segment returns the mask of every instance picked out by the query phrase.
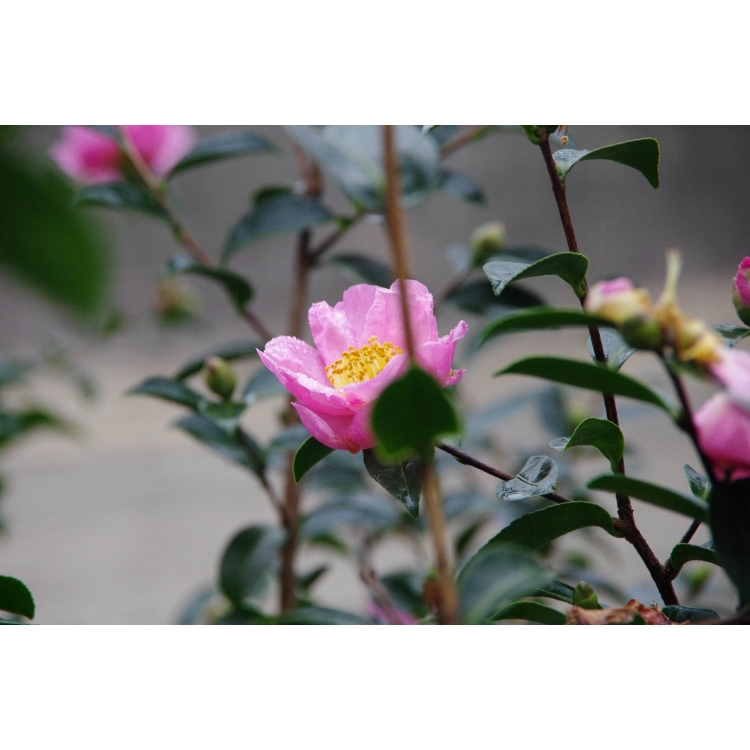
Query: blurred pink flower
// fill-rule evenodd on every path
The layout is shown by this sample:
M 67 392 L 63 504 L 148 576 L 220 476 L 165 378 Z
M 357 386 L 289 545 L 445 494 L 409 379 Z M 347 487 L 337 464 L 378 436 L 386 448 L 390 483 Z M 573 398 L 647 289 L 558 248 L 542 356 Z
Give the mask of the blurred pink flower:
M 619 325 L 630 318 L 649 311 L 651 304 L 648 292 L 644 289 L 634 287 L 632 281 L 623 277 L 612 280 L 597 282 L 589 290 L 584 305 L 586 311 L 606 318 Z
M 750 476 L 750 412 L 733 401 L 728 393 L 722 392 L 711 397 L 694 415 L 694 420 L 702 450 L 713 464 L 719 479 L 723 479 L 728 472 L 729 478 L 734 480 Z
M 309 322 L 316 349 L 295 337 L 279 336 L 268 342 L 264 351 L 258 353 L 263 363 L 298 401 L 293 404 L 303 424 L 313 437 L 328 447 L 356 452 L 373 447 L 376 442 L 370 428 L 370 415 L 373 402 L 388 384 L 406 372 L 408 366 L 398 283 L 394 283 L 389 289 L 365 284 L 352 286 L 344 293 L 342 301 L 331 307 L 325 302 L 314 303 L 309 311 Z M 467 326 L 463 320 L 446 336 L 438 338 L 432 295 L 422 283 L 411 280 L 406 285 L 417 362 L 443 386 L 453 385 L 461 379 L 464 370 L 452 370 L 457 341 L 466 334 Z
M 750 325 L 750 257 L 745 257 L 740 263 L 734 279 L 732 297 L 735 308 L 739 317 L 746 325 Z
M 732 400 L 745 406 L 750 409 L 750 353 L 734 348 L 722 347 L 717 351 L 718 361 L 708 365 L 708 369 L 714 377 L 718 379 L 725 389 Z
M 376 601 L 369 599 L 366 606 L 366 612 L 368 616 L 384 624 L 397 625 L 412 625 L 417 624 L 418 620 L 410 613 L 392 607 L 388 613 Z
M 123 180 L 122 170 L 123 160 L 116 141 L 104 134 L 85 126 L 65 126 L 63 130 L 62 138 L 53 145 L 50 151 L 52 158 L 64 172 L 77 181 L 90 184 Z M 127 125 L 122 127 L 138 153 L 157 176 L 164 177 L 179 160 L 190 151 L 196 141 L 196 135 L 192 127 L 179 125 Z

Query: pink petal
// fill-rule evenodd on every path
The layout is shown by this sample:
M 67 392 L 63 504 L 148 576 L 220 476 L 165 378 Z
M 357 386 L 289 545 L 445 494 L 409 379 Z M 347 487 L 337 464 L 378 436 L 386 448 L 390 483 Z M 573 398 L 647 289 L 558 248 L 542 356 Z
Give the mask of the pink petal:
M 750 467 L 750 412 L 732 402 L 728 394 L 720 393 L 710 398 L 695 414 L 694 419 L 702 449 L 716 466 L 720 477 L 727 471 L 733 472 L 733 478 L 740 478 L 739 473 L 746 477 Z
M 144 160 L 159 177 L 165 176 L 176 163 L 191 150 L 197 139 L 195 132 L 191 127 L 180 125 L 127 125 L 123 127 L 133 145 Z
M 709 365 L 709 370 L 723 385 L 733 399 L 750 406 L 750 353 L 742 350 L 724 347 L 719 351 L 720 361 Z
M 353 408 L 359 408 L 364 404 L 375 400 L 388 384 L 405 373 L 408 367 L 408 355 L 404 354 L 394 356 L 386 365 L 381 372 L 374 377 L 364 381 L 348 385 L 339 391 L 348 404 Z
M 309 311 L 308 317 L 313 339 L 322 359 L 325 364 L 331 364 L 340 358 L 343 352 L 348 350 L 351 345 L 357 348 L 356 337 L 353 329 L 346 314 L 341 308 L 342 302 L 332 308 L 325 302 L 319 302 L 312 305 Z
M 367 315 L 366 330 L 373 331 L 372 335 L 377 335 L 380 342 L 390 341 L 406 351 L 406 344 L 398 280 L 391 285 L 389 290 L 379 289 L 372 307 Z M 437 326 L 433 310 L 434 306 L 433 298 L 427 287 L 415 280 L 407 280 L 406 285 L 412 332 L 415 346 L 431 341 L 436 341 L 438 337 Z
M 297 411 L 303 424 L 310 434 L 323 444 L 333 449 L 347 450 L 354 454 L 363 449 L 373 447 L 376 442 L 369 428 L 369 408 L 363 409 L 353 415 L 345 416 L 338 416 L 317 412 L 300 403 L 292 403 Z
M 121 158 L 117 144 L 111 138 L 90 128 L 81 126 L 65 126 L 63 130 L 62 138 L 51 147 L 50 154 L 62 171 L 75 180 L 89 184 L 108 182 L 122 179 L 120 171 Z
M 442 386 L 454 384 L 459 381 L 464 370 L 458 371 L 451 370 L 458 340 L 464 337 L 468 327 L 466 322 L 462 320 L 457 325 L 447 336 L 441 338 L 437 341 L 425 343 L 417 347 L 416 356 L 420 366 L 432 375 Z

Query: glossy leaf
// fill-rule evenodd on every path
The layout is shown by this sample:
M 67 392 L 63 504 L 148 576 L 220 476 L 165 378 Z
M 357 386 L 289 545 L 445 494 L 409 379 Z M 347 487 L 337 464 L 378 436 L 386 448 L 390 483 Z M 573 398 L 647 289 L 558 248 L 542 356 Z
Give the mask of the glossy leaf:
M 564 451 L 572 447 L 586 445 L 595 447 L 610 463 L 614 471 L 619 464 L 624 452 L 624 439 L 620 428 L 614 423 L 604 419 L 590 418 L 582 421 L 576 428 L 571 437 L 557 439 L 550 442 L 550 446 L 557 450 Z
M 691 491 L 695 497 L 705 500 L 709 499 L 710 491 L 710 483 L 707 477 L 694 470 L 693 468 L 686 464 L 685 463 L 684 469 Z
M 624 142 L 592 150 L 584 150 L 562 149 L 553 154 L 558 173 L 564 181 L 571 169 L 579 162 L 590 160 L 607 160 L 616 162 L 635 169 L 643 174 L 654 188 L 659 188 L 659 169 L 660 153 L 658 141 L 652 138 L 644 138 Z
M 371 424 L 384 453 L 393 457 L 424 453 L 430 449 L 434 440 L 440 436 L 457 433 L 460 427 L 457 415 L 445 392 L 430 375 L 413 366 L 405 375 L 389 384 L 381 394 L 373 407 Z
M 499 260 L 491 261 L 483 266 L 483 270 L 492 284 L 495 294 L 499 295 L 508 284 L 528 278 L 544 276 L 558 276 L 570 285 L 579 298 L 584 294 L 583 281 L 587 273 L 589 262 L 587 257 L 579 253 L 554 253 L 530 264 L 524 261 Z
M 549 598 L 567 603 L 572 605 L 574 588 L 568 584 L 560 581 L 551 581 L 543 587 L 534 592 L 533 595 L 539 597 L 544 597 Z
M 9 444 L 28 434 L 41 428 L 47 428 L 71 434 L 75 432 L 74 425 L 46 410 L 38 407 L 29 407 L 12 412 L 0 410 L 0 448 L 5 448 Z
M 242 465 L 259 475 L 263 473 L 264 467 L 263 452 L 250 436 L 238 429 L 233 433 L 229 433 L 211 420 L 203 416 L 195 414 L 180 420 L 174 424 L 189 434 L 197 440 L 229 460 Z
M 517 285 L 506 287 L 498 297 L 494 294 L 491 283 L 486 279 L 474 279 L 463 284 L 448 295 L 445 302 L 472 313 L 479 315 L 487 314 L 494 310 L 501 310 L 505 308 L 530 308 L 544 304 L 539 296 Z
M 614 536 L 620 536 L 614 529 L 612 516 L 602 507 L 590 502 L 575 501 L 550 506 L 521 516 L 499 532 L 484 547 L 489 547 L 511 543 L 532 550 L 547 544 L 553 540 L 573 531 L 583 528 L 597 526 Z
M 201 395 L 186 386 L 178 380 L 162 376 L 151 376 L 126 393 L 136 395 L 148 395 L 195 409 L 205 400 Z
M 5 267 L 54 301 L 79 314 L 90 316 L 102 307 L 108 284 L 108 249 L 103 235 L 94 224 L 72 206 L 73 191 L 66 179 L 56 171 L 34 166 L 0 152 L 0 267 Z
M 256 153 L 273 151 L 277 148 L 268 140 L 249 131 L 228 131 L 203 139 L 185 156 L 172 168 L 169 177 L 190 168 L 225 159 L 238 157 Z
M 308 196 L 287 194 L 282 194 L 269 197 L 259 202 L 240 221 L 232 230 L 226 241 L 223 256 L 225 261 L 239 249 L 259 240 L 280 234 L 298 232 L 334 220 L 334 215 L 318 201 Z
M 278 625 L 368 625 L 372 622 L 363 618 L 347 612 L 328 608 L 310 606 L 295 609 L 279 617 L 277 621 Z
M 730 348 L 734 346 L 750 334 L 750 328 L 743 326 L 739 326 L 720 324 L 716 324 L 714 328 L 724 341 L 724 344 Z
M 716 620 L 720 619 L 719 615 L 714 610 L 703 608 L 686 607 L 679 605 L 670 605 L 662 607 L 662 613 L 673 622 L 682 623 L 684 622 L 697 623 L 708 620 Z
M 461 621 L 467 624 L 476 624 L 488 621 L 504 602 L 528 595 L 551 580 L 552 575 L 522 550 L 508 545 L 497 545 L 491 548 L 486 546 L 470 559 L 461 571 L 457 580 L 460 604 Z
M 594 478 L 588 484 L 588 489 L 599 490 L 626 495 L 648 503 L 704 522 L 708 522 L 708 507 L 705 503 L 693 498 L 682 495 L 669 489 L 640 480 L 617 474 L 606 474 Z
M 125 209 L 147 214 L 162 219 L 168 219 L 167 214 L 154 196 L 145 188 L 135 184 L 126 182 L 114 182 L 110 183 L 89 185 L 79 188 L 75 196 L 75 205 L 88 205 L 118 209 Z
M 183 380 L 203 370 L 208 360 L 213 357 L 218 357 L 228 362 L 233 361 L 257 357 L 257 349 L 263 346 L 261 343 L 253 341 L 243 341 L 225 344 L 212 350 L 201 356 L 191 360 L 182 367 L 174 376 L 176 380 Z
M 565 614 L 543 604 L 532 601 L 517 601 L 503 607 L 490 618 L 494 621 L 498 621 L 512 619 L 520 619 L 550 625 L 564 625 L 566 621 Z
M 523 500 L 542 495 L 553 491 L 557 483 L 558 471 L 556 464 L 548 456 L 533 456 L 528 459 L 520 472 L 511 480 L 502 482 L 497 486 L 496 493 L 499 499 L 509 501 Z
M 288 392 L 273 373 L 263 366 L 250 377 L 242 395 L 242 399 L 245 404 L 250 406 L 266 398 L 284 395 Z
M 673 578 L 677 576 L 685 564 L 692 561 L 699 561 L 711 563 L 715 565 L 722 565 L 715 550 L 704 546 L 682 543 L 678 543 L 672 550 L 670 557 L 670 561 L 674 571 Z
M 732 482 L 716 482 L 710 498 L 710 522 L 715 550 L 727 574 L 745 602 L 750 601 L 750 479 L 743 479 Z
M 611 369 L 618 371 L 632 354 L 637 350 L 628 344 L 614 328 L 602 327 L 600 330 L 600 335 L 604 351 L 606 363 Z M 596 358 L 591 340 L 589 338 L 588 343 L 588 348 L 591 358 L 596 361 Z
M 299 483 L 302 478 L 307 472 L 311 468 L 333 452 L 334 450 L 324 445 L 311 436 L 302 444 L 295 454 L 293 462 L 293 471 L 295 483 Z
M 220 566 L 220 588 L 233 604 L 240 606 L 257 596 L 261 593 L 275 564 L 278 553 L 284 539 L 284 531 L 263 526 L 250 526 L 233 537 L 223 554 Z
M 393 526 L 400 521 L 401 515 L 395 506 L 385 498 L 367 493 L 350 493 L 326 502 L 307 515 L 303 522 L 302 527 L 304 536 L 309 538 L 332 532 L 342 526 L 349 526 L 359 529 L 367 529 L 375 531 Z
M 637 380 L 599 364 L 548 356 L 532 356 L 516 361 L 494 375 L 513 374 L 533 376 L 559 383 L 618 396 L 624 396 L 655 405 L 671 414 L 674 408 L 663 395 Z
M 459 172 L 447 170 L 442 170 L 440 177 L 440 188 L 450 194 L 467 202 L 478 205 L 484 205 L 486 201 L 484 194 L 480 185 L 471 177 Z
M 24 616 L 29 619 L 33 619 L 35 612 L 35 604 L 32 596 L 28 588 L 19 580 L 13 577 L 0 575 L 0 610 Z
M 413 517 L 417 517 L 419 513 L 419 502 L 422 486 L 422 475 L 424 468 L 423 462 L 419 458 L 403 459 L 393 464 L 382 464 L 377 458 L 373 449 L 365 449 L 363 453 L 364 466 L 370 476 L 400 502 Z
M 507 314 L 491 322 L 479 335 L 480 345 L 490 339 L 504 334 L 536 330 L 546 330 L 570 327 L 611 326 L 610 322 L 603 318 L 589 314 L 581 310 L 551 308 L 540 306 Z
M 329 263 L 350 272 L 356 277 L 367 283 L 386 288 L 390 287 L 395 279 L 390 266 L 378 260 L 357 254 L 341 254 L 330 258 Z
M 245 279 L 234 273 L 221 268 L 210 268 L 199 264 L 190 258 L 182 256 L 174 256 L 167 262 L 164 272 L 165 277 L 184 273 L 202 276 L 216 281 L 222 285 L 237 309 L 242 311 L 253 296 L 253 288 Z
M 247 407 L 244 403 L 228 403 L 230 402 L 217 403 L 202 401 L 197 405 L 197 412 L 214 422 L 226 431 L 232 433 L 237 426 L 239 420 Z

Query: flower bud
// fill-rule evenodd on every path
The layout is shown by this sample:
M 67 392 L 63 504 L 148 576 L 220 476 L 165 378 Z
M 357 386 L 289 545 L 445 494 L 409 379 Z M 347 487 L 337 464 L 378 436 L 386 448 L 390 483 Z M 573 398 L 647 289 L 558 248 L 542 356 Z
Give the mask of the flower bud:
M 591 586 L 582 580 L 575 588 L 572 595 L 572 605 L 587 609 L 598 609 L 599 606 L 597 594 Z
M 662 328 L 658 319 L 649 313 L 643 312 L 626 319 L 621 325 L 619 329 L 622 336 L 629 345 L 639 349 L 653 350 L 657 351 L 661 349 L 663 344 Z
M 629 318 L 649 313 L 651 306 L 650 296 L 647 290 L 635 287 L 629 279 L 623 277 L 608 281 L 597 282 L 590 288 L 583 307 L 587 312 L 601 316 L 619 325 Z
M 719 361 L 723 343 L 721 338 L 701 319 L 694 317 L 679 316 L 675 321 L 673 337 L 675 352 L 679 359 L 686 362 L 693 362 L 699 365 L 707 365 Z
M 741 262 L 734 280 L 732 296 L 733 302 L 739 318 L 745 325 L 750 325 L 750 257 L 745 257 Z
M 470 238 L 470 245 L 472 253 L 472 267 L 477 268 L 485 264 L 490 257 L 502 252 L 505 240 L 505 228 L 503 224 L 499 222 L 489 222 L 478 227 L 472 234 Z
M 226 401 L 230 400 L 237 383 L 237 378 L 236 374 L 226 361 L 219 357 L 211 357 L 206 363 L 204 373 L 205 382 L 208 388 L 217 395 Z

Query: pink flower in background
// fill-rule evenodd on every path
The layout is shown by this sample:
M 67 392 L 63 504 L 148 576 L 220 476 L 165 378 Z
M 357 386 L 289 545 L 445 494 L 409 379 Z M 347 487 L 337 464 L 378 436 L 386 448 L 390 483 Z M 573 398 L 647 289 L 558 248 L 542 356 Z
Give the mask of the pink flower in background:
M 363 284 L 350 287 L 343 295 L 343 300 L 332 307 L 323 301 L 313 304 L 309 311 L 309 322 L 316 349 L 295 337 L 279 336 L 268 342 L 263 352 L 258 352 L 263 363 L 298 401 L 293 404 L 303 424 L 314 438 L 330 448 L 348 450 L 353 453 L 375 446 L 376 440 L 370 429 L 370 415 L 373 402 L 388 384 L 406 372 L 408 366 L 398 283 L 394 283 L 389 289 Z M 416 357 L 419 365 L 436 379 L 441 386 L 453 385 L 461 379 L 464 370 L 452 370 L 457 341 L 466 334 L 467 326 L 463 320 L 446 336 L 438 338 L 437 325 L 433 310 L 433 299 L 427 287 L 412 279 L 406 284 Z
M 116 142 L 105 134 L 84 126 L 65 126 L 61 139 L 52 146 L 50 154 L 59 167 L 72 178 L 83 183 L 92 184 L 122 180 L 122 156 Z M 180 159 L 191 150 L 196 141 L 196 136 L 192 127 L 179 125 L 125 125 L 123 129 L 135 149 L 157 176 L 164 177 Z
M 650 309 L 651 305 L 649 294 L 645 289 L 635 288 L 632 281 L 623 277 L 612 280 L 597 282 L 589 290 L 584 305 L 586 311 L 593 314 L 597 314 L 619 325 L 630 318 L 646 312 Z
M 411 613 L 401 610 L 393 608 L 388 612 L 375 601 L 369 598 L 366 607 L 366 611 L 368 616 L 384 624 L 395 625 L 412 625 L 417 624 L 418 620 Z
M 750 409 L 750 353 L 735 348 L 721 347 L 718 351 L 718 361 L 707 366 L 711 373 L 724 387 L 732 400 L 745 406 Z
M 740 263 L 734 279 L 732 297 L 735 308 L 739 317 L 746 325 L 750 325 L 750 257 L 745 257 Z
M 717 475 L 721 480 L 728 471 L 732 480 L 750 477 L 750 412 L 733 401 L 729 394 L 722 392 L 713 396 L 695 413 L 694 420 L 701 448 L 714 465 Z

